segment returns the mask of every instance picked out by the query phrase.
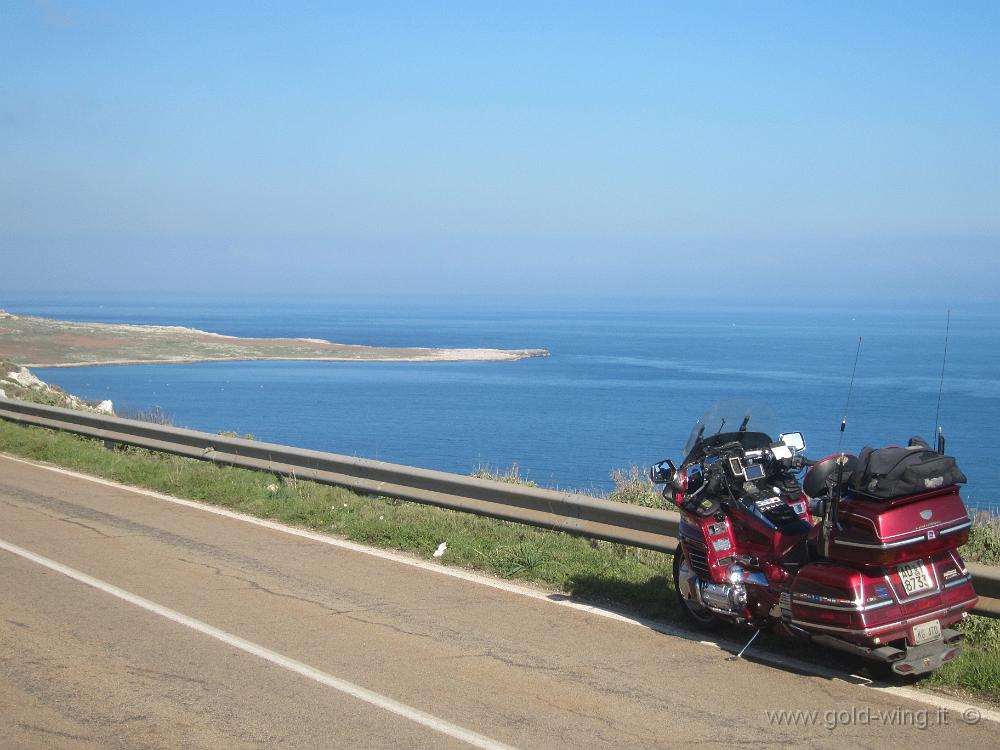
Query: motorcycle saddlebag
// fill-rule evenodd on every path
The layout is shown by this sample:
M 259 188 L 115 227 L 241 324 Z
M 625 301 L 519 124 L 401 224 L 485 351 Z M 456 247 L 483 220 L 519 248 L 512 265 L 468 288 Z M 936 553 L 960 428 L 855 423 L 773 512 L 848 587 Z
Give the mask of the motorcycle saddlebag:
M 957 465 L 953 457 L 939 454 L 920 444 L 909 447 L 864 448 L 859 457 L 858 463 L 850 478 L 849 485 L 851 490 L 878 499 L 887 500 L 904 497 L 966 482 L 966 478 Z

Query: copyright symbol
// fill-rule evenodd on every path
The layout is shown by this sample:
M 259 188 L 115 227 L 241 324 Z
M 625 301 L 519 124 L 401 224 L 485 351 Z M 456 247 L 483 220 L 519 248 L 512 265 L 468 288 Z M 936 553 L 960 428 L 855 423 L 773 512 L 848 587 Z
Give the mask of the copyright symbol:
M 979 709 L 972 707 L 962 710 L 961 717 L 966 724 L 973 725 L 978 724 L 981 719 L 981 713 Z

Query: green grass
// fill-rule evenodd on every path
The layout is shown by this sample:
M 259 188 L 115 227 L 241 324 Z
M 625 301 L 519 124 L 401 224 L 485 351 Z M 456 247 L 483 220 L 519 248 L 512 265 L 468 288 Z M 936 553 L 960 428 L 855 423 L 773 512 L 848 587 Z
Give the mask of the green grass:
M 339 488 L 193 460 L 127 447 L 107 451 L 99 441 L 0 420 L 0 451 L 48 462 L 121 482 L 221 506 L 249 514 L 344 537 L 373 546 L 400 549 L 428 559 L 442 541 L 449 545 L 440 563 L 478 570 L 506 578 L 535 582 L 565 593 L 628 609 L 644 616 L 672 620 L 679 619 L 671 581 L 671 556 L 614 543 L 595 541 L 507 522 L 384 498 L 370 498 Z M 925 681 L 928 686 L 963 689 L 994 701 L 1000 700 L 1000 620 L 972 616 L 961 626 L 968 638 L 961 656 Z M 660 504 L 636 468 L 616 473 L 614 499 L 646 505 Z M 964 554 L 991 562 L 998 524 L 981 519 Z M 528 484 L 515 467 L 507 471 L 479 469 L 476 475 Z M 816 653 L 803 645 L 797 653 Z
M 972 693 L 988 696 L 995 701 L 1000 700 L 1000 620 L 975 615 L 971 615 L 959 628 L 965 632 L 966 637 L 965 646 L 957 658 L 934 673 L 926 680 L 929 685 L 960 687 Z
M 976 515 L 967 543 L 960 549 L 965 560 L 995 565 L 1000 564 L 1000 516 L 983 512 Z

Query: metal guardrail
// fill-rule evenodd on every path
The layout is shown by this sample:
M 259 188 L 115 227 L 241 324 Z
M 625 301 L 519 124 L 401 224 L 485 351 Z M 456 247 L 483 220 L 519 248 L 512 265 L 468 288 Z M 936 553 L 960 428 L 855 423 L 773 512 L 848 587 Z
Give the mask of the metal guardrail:
M 362 494 L 390 497 L 537 526 L 581 536 L 611 541 L 668 553 L 676 552 L 679 518 L 676 512 L 630 505 L 574 493 L 515 485 L 467 476 L 232 437 L 9 399 L 0 397 L 0 419 L 65 431 L 115 443 L 120 443 L 226 465 L 248 468 L 352 489 Z M 980 600 L 975 613 L 1000 618 L 1000 569 L 969 563 Z
M 363 494 L 392 497 L 671 553 L 677 548 L 678 515 L 667 511 L 618 503 L 579 494 L 521 486 L 467 476 L 232 437 L 8 399 L 0 398 L 0 418 L 66 431 L 111 442 L 132 445 L 221 464 L 248 468 L 345 487 Z

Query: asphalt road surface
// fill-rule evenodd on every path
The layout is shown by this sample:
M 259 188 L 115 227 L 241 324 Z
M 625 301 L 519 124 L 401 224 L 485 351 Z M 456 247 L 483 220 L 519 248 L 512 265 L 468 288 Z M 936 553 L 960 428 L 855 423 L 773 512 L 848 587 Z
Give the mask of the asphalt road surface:
M 0 748 L 502 748 L 673 748 L 687 745 L 827 747 L 951 746 L 995 748 L 998 724 L 986 719 L 969 724 L 958 711 L 771 664 L 727 661 L 719 649 L 631 624 L 229 517 L 0 457 Z M 768 711 L 815 711 L 790 727 L 768 717 Z

